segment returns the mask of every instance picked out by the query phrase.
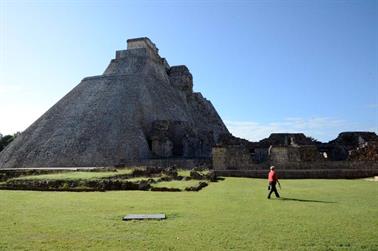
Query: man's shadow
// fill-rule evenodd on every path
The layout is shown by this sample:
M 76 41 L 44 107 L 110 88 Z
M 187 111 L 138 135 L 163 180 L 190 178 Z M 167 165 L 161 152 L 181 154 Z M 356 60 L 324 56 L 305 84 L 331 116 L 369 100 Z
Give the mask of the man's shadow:
M 291 201 L 306 202 L 322 203 L 335 203 L 337 202 L 328 201 L 312 200 L 301 199 L 291 198 L 281 197 L 278 199 L 286 201 Z

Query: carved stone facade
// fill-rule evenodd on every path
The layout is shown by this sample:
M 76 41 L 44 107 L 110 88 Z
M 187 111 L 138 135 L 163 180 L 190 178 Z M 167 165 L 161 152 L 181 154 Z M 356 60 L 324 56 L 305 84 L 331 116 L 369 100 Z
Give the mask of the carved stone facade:
M 188 122 L 182 121 L 157 120 L 153 122 L 151 131 L 149 135 L 149 139 L 151 150 L 153 154 L 153 157 L 170 157 L 181 158 L 179 157 L 188 158 L 208 158 L 211 154 L 211 150 L 215 143 L 212 132 L 200 131 L 194 129 Z
M 192 74 L 191 74 L 186 66 L 182 65 L 183 66 L 174 66 L 170 68 L 169 73 L 169 78 L 171 83 L 174 87 L 180 91 L 186 93 L 184 94 L 189 95 L 193 93 L 193 81 Z

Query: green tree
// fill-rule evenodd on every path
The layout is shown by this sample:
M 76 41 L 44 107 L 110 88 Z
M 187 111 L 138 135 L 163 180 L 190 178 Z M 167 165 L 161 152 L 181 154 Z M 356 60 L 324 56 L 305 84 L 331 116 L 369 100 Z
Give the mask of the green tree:
M 21 133 L 18 132 L 12 135 L 7 135 L 3 136 L 0 132 L 0 152 L 9 144 Z

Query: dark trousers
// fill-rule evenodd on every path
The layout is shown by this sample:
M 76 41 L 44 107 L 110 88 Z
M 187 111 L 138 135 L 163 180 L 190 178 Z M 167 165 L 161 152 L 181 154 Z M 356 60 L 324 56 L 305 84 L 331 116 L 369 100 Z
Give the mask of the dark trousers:
M 269 182 L 270 190 L 269 195 L 268 193 L 268 198 L 270 198 L 272 193 L 274 192 L 276 197 L 278 198 L 280 197 L 276 187 L 276 183 L 274 180 L 273 182 Z

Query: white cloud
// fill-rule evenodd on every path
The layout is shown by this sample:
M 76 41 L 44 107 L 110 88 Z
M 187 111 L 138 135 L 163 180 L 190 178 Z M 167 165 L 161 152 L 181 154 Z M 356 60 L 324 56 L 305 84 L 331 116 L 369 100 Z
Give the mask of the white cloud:
M 327 117 L 299 118 L 293 117 L 295 118 L 287 118 L 282 121 L 271 122 L 267 123 L 262 123 L 251 121 L 224 121 L 227 127 L 233 135 L 253 141 L 258 141 L 269 136 L 272 133 L 303 133 L 307 136 L 313 137 L 321 141 L 326 142 L 337 137 L 338 134 L 343 131 L 360 130 L 362 131 L 367 129 L 359 128 L 359 126 L 340 119 Z

